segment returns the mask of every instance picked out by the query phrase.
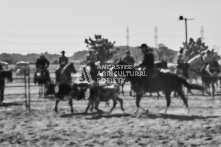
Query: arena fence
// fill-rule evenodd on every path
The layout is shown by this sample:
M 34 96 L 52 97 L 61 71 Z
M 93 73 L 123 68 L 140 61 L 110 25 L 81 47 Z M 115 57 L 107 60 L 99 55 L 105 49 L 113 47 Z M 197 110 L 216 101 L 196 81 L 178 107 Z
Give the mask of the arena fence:
M 22 75 L 21 75 L 17 77 L 13 77 L 13 82 L 11 83 L 7 83 L 5 87 L 6 89 L 6 91 L 5 96 L 10 95 L 23 95 L 25 100 L 24 99 L 26 109 L 30 109 L 31 105 L 31 98 L 30 81 L 30 74 L 24 74 Z M 15 92 L 18 91 L 20 92 Z M 7 91 L 8 89 L 8 93 Z M 17 82 L 14 82 L 15 81 Z
M 33 74 L 28 73 L 18 76 L 13 76 L 13 82 L 11 83 L 7 83 L 5 88 L 8 89 L 8 93 L 5 93 L 5 95 L 23 95 L 24 97 L 25 106 L 27 110 L 30 110 L 31 106 L 31 95 L 34 94 L 39 94 L 39 93 L 34 91 L 37 91 L 31 88 L 34 87 L 38 87 L 38 85 L 34 85 L 33 79 L 34 80 Z M 216 91 L 215 96 L 220 95 L 221 95 L 221 82 L 219 79 L 219 83 L 217 83 L 216 87 Z M 129 96 L 129 90 L 127 87 L 127 91 L 125 88 L 124 91 L 127 96 L 128 94 Z M 199 95 L 203 96 L 203 93 L 199 93 L 194 93 L 194 95 L 201 96 Z M 125 86 L 127 85 L 129 87 L 130 87 L 129 84 L 130 85 L 128 81 L 126 84 L 125 82 Z M 16 88 L 20 88 L 20 90 L 13 90 Z M 51 75 L 55 72 L 50 72 Z M 14 92 L 16 91 L 20 91 L 18 93 Z M 191 95 L 186 93 L 187 95 L 185 96 Z M 52 77 L 52 79 L 54 79 L 53 75 Z M 152 96 L 157 96 L 156 94 Z M 221 77 L 219 77 L 220 78 L 221 80 Z M 147 96 L 149 95 L 148 93 Z M 199 79 L 198 80 L 199 82 Z

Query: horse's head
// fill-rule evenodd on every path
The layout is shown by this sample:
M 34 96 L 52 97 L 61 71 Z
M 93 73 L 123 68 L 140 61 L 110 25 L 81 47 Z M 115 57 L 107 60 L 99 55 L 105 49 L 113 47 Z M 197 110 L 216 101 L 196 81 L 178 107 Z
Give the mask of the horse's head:
M 77 72 L 75 68 L 73 63 L 70 63 L 65 66 L 64 67 L 62 71 L 62 73 L 76 73 Z
M 213 60 L 209 65 L 209 66 L 211 73 L 219 74 L 220 72 L 220 66 L 218 62 L 219 61 Z

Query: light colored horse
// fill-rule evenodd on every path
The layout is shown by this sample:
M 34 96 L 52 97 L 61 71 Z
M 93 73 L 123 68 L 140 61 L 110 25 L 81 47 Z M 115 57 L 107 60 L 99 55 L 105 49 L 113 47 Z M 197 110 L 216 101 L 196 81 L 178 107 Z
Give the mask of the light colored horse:
M 200 73 L 200 69 L 204 63 L 203 60 L 202 56 L 200 54 L 198 55 L 197 55 L 192 58 L 187 62 L 189 66 L 188 71 L 189 78 L 189 82 L 192 83 L 193 79 L 195 79 L 197 83 L 197 78 L 201 75 Z

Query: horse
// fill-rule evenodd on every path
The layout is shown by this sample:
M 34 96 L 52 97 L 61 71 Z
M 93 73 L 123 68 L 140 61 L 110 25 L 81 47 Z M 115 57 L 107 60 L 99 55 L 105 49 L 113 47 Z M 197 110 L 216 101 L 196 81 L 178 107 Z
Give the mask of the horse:
M 189 89 L 202 90 L 204 90 L 204 87 L 196 84 L 190 84 L 183 78 L 171 73 L 167 73 L 159 72 L 158 73 L 155 77 L 149 78 L 151 77 L 141 76 L 133 76 L 132 77 L 132 73 L 139 73 L 139 71 L 133 68 L 129 69 L 115 69 L 112 71 L 116 71 L 125 72 L 125 75 L 129 80 L 131 83 L 132 87 L 136 94 L 136 104 L 137 110 L 134 112 L 136 113 L 138 112 L 140 108 L 144 111 L 144 108 L 140 107 L 140 103 L 141 99 L 146 92 L 157 92 L 162 91 L 165 93 L 165 97 L 167 102 L 167 106 L 164 112 L 165 113 L 167 113 L 167 111 L 170 106 L 171 100 L 170 95 L 172 91 L 176 91 L 183 101 L 186 107 L 188 113 L 189 115 L 188 101 L 185 96 L 183 91 L 182 88 L 183 85 Z M 119 60 L 121 61 L 118 61 L 117 65 L 124 65 L 122 66 L 129 65 L 123 61 Z M 130 72 L 131 74 L 126 74 L 126 73 Z
M 71 113 L 75 112 L 74 111 L 73 108 L 73 104 L 72 99 L 75 94 L 72 93 L 73 89 L 77 89 L 76 88 L 73 84 L 72 86 L 72 79 L 71 74 L 77 72 L 75 68 L 73 63 L 68 63 L 68 64 L 64 66 L 62 70 L 60 70 L 56 71 L 56 79 L 58 80 L 55 87 L 55 94 L 56 98 L 55 107 L 54 109 L 56 113 L 57 111 L 58 104 L 60 100 L 66 100 L 65 97 L 66 97 L 69 102 L 69 104 L 71 108 Z
M 6 79 L 10 82 L 12 82 L 13 81 L 12 72 L 11 70 L 4 70 L 0 71 L 0 102 L 3 102 L 4 98 L 4 93 L 5 83 L 5 79 Z
M 213 98 L 214 100 L 215 86 L 216 82 L 220 79 L 217 75 L 220 73 L 220 69 L 218 61 L 214 60 L 212 62 L 205 66 L 205 68 L 202 68 L 201 71 L 201 78 L 204 85 L 205 83 L 207 93 L 210 95 L 211 95 L 210 90 L 210 86 L 212 86 L 212 92 Z M 209 92 L 208 90 L 209 88 Z
M 162 60 L 161 61 L 157 61 L 153 64 L 155 64 L 155 68 L 159 69 L 160 70 L 167 70 L 168 69 L 167 62 L 168 61 Z M 121 84 L 122 88 L 122 91 L 121 91 L 124 96 L 124 89 L 123 91 L 124 85 L 127 81 L 128 82 L 130 81 L 126 78 L 125 77 L 124 83 Z M 132 96 L 132 86 L 129 93 L 130 93 L 130 96 Z M 157 94 L 158 94 L 158 99 L 160 96 L 159 91 Z M 152 93 L 150 93 L 150 96 L 152 96 Z
M 38 69 L 37 69 L 34 77 L 34 81 L 35 85 L 37 83 L 39 86 L 39 97 L 41 97 L 43 95 L 45 98 L 45 88 L 44 88 L 46 83 L 51 81 L 50 79 L 50 75 L 48 71 L 45 71 L 48 69 L 44 69 L 40 68 Z

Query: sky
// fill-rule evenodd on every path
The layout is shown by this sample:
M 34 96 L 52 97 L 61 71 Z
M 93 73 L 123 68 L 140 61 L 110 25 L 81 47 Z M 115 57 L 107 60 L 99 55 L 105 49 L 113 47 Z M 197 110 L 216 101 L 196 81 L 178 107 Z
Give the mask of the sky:
M 127 45 L 126 34 L 126 28 L 129 27 L 129 45 L 134 47 L 144 43 L 154 47 L 155 43 L 154 34 L 155 36 L 155 27 L 157 26 L 158 43 L 161 43 L 174 50 L 179 50 L 185 40 L 185 25 L 184 21 L 179 21 L 179 16 L 194 20 L 187 20 L 188 32 L 188 38 L 191 37 L 195 40 L 201 36 L 201 26 L 204 30 L 204 42 L 208 45 L 210 49 L 215 48 L 221 53 L 221 0 L 0 0 L 0 53 L 18 53 L 22 54 L 33 53 L 42 53 L 46 52 L 54 54 L 59 54 L 61 50 L 65 50 L 67 55 L 72 55 L 78 51 L 87 49 L 86 45 L 84 42 L 85 38 L 93 38 L 95 34 L 99 34 L 113 42 L 116 41 L 116 46 Z

